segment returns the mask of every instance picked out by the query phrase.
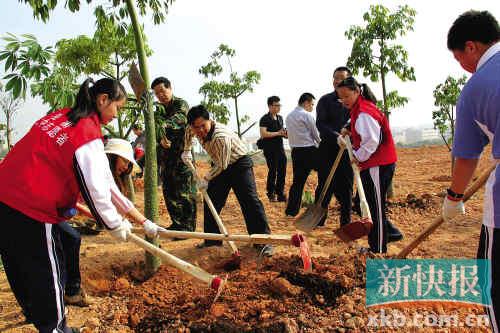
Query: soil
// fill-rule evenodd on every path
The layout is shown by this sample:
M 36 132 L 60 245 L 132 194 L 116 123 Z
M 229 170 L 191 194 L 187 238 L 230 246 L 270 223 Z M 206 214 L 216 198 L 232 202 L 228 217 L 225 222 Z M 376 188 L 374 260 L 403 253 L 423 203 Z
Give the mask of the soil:
M 93 304 L 85 308 L 67 306 L 69 326 L 84 327 L 85 332 L 358 332 L 374 330 L 368 326 L 368 317 L 381 309 L 365 306 L 365 260 L 370 254 L 358 254 L 356 246 L 367 246 L 366 240 L 358 240 L 355 246 L 350 247 L 336 238 L 333 231 L 338 228 L 339 219 L 337 203 L 332 199 L 326 226 L 315 230 L 307 236 L 313 256 L 313 269 L 310 274 L 302 271 L 298 248 L 290 246 L 276 246 L 274 257 L 257 260 L 258 252 L 251 246 L 238 243 L 243 259 L 239 270 L 224 273 L 220 264 L 231 257 L 229 246 L 195 249 L 196 240 L 173 241 L 161 240 L 162 248 L 177 256 L 214 274 L 227 277 L 228 281 L 219 299 L 213 304 L 214 292 L 207 286 L 171 267 L 163 265 L 153 277 L 144 281 L 144 251 L 130 243 L 117 243 L 104 232 L 94 235 L 84 235 L 81 248 L 82 284 Z M 387 257 L 395 255 L 420 233 L 439 213 L 444 191 L 449 184 L 450 155 L 444 146 L 398 149 L 399 158 L 394 181 L 395 196 L 389 204 L 389 218 L 404 234 L 404 240 L 389 245 Z M 410 254 L 409 258 L 475 258 L 481 222 L 483 189 L 466 204 L 467 214 L 451 223 L 446 223 Z M 24 318 L 10 289 L 4 273 L 0 271 L 0 332 L 36 332 L 33 326 L 24 322 Z M 254 169 L 259 195 L 265 206 L 272 232 L 276 234 L 291 234 L 295 232 L 292 219 L 284 216 L 285 203 L 268 202 L 265 192 L 267 169 L 265 165 L 256 165 Z M 403 313 L 457 314 L 461 319 L 470 313 L 482 314 L 483 310 L 479 306 L 428 302 L 389 306 L 382 307 L 387 312 L 397 309 Z M 245 234 L 246 230 L 236 198 L 231 194 L 221 216 L 230 233 Z M 160 199 L 161 225 L 170 225 L 163 199 Z M 305 190 L 313 191 L 316 184 L 316 174 L 309 176 Z M 137 206 L 143 208 L 142 184 L 137 184 Z M 292 171 L 290 162 L 287 172 L 287 189 L 291 186 Z M 482 157 L 478 173 L 487 166 L 487 157 Z M 202 214 L 198 214 L 198 231 L 202 231 Z M 457 328 L 452 331 L 467 332 L 471 329 Z M 419 331 L 436 331 L 430 327 Z M 207 170 L 208 166 L 203 163 L 200 168 Z M 396 327 L 384 331 L 399 331 Z M 440 328 L 444 333 L 450 329 Z M 476 331 L 489 331 L 485 328 Z

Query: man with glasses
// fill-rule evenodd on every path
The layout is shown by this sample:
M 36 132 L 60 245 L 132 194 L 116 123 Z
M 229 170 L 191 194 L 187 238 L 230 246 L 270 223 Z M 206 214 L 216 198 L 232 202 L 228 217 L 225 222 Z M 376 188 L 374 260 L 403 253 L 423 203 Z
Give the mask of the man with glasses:
M 267 99 L 268 113 L 261 118 L 259 123 L 261 139 L 259 141 L 259 147 L 263 150 L 268 168 L 267 184 L 266 186 L 268 199 L 272 202 L 286 202 L 286 196 L 284 193 L 284 187 L 285 183 L 287 158 L 284 150 L 283 139 L 288 137 L 286 131 L 283 127 L 283 119 L 279 114 L 281 107 L 279 96 L 272 96 Z
M 293 182 L 289 192 L 289 198 L 285 214 L 292 217 L 297 215 L 301 206 L 303 189 L 309 175 L 312 170 L 317 170 L 317 148 L 321 140 L 312 113 L 314 106 L 315 97 L 310 93 L 303 93 L 299 99 L 298 106 L 287 116 L 286 121 L 287 132 L 290 146 L 292 149 L 291 153 L 293 169 Z

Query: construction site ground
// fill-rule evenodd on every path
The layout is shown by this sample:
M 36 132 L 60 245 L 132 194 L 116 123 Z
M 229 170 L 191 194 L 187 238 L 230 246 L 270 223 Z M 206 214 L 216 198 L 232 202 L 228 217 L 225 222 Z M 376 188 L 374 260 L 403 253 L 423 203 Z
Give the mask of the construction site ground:
M 93 304 L 85 308 L 67 306 L 69 326 L 84 327 L 86 332 L 334 332 L 399 331 L 445 332 L 450 331 L 488 331 L 488 328 L 375 328 L 368 325 L 368 317 L 381 309 L 365 307 L 365 255 L 358 254 L 356 249 L 347 247 L 332 232 L 339 227 L 337 203 L 332 199 L 326 226 L 318 228 L 307 236 L 313 256 L 313 272 L 307 274 L 302 271 L 298 249 L 290 246 L 277 246 L 275 256 L 257 263 L 257 252 L 249 245 L 239 244 L 243 257 L 241 269 L 227 273 L 216 267 L 230 257 L 229 246 L 198 249 L 194 247 L 198 240 L 171 241 L 161 240 L 163 249 L 210 272 L 221 275 L 228 274 L 228 283 L 218 301 L 212 306 L 213 293 L 209 288 L 187 275 L 167 266 L 162 266 L 152 278 L 144 281 L 144 251 L 131 243 L 118 243 L 103 231 L 98 236 L 84 235 L 81 248 L 81 262 L 82 284 Z M 450 181 L 450 153 L 442 146 L 400 149 L 394 182 L 395 195 L 389 206 L 389 218 L 404 234 L 404 240 L 389 245 L 388 257 L 395 255 L 414 238 L 440 213 L 442 196 Z M 475 258 L 481 223 L 483 188 L 466 205 L 466 215 L 443 225 L 423 243 L 411 253 L 410 258 Z M 0 332 L 37 332 L 32 325 L 27 324 L 10 289 L 4 272 L 0 268 Z M 265 191 L 267 168 L 262 162 L 254 167 L 259 195 L 264 205 L 272 232 L 290 234 L 295 232 L 292 218 L 284 217 L 285 203 L 269 203 Z M 483 314 L 482 307 L 447 303 L 412 303 L 398 306 L 403 314 L 457 314 L 462 318 L 470 313 Z M 236 197 L 231 193 L 221 216 L 230 233 L 247 233 Z M 162 197 L 160 207 L 160 223 L 165 226 L 171 224 Z M 316 174 L 312 173 L 307 182 L 306 190 L 313 191 L 316 184 Z M 143 209 L 143 195 L 139 181 L 136 204 Z M 290 187 L 292 179 L 291 161 L 288 162 L 286 189 Z M 197 231 L 202 231 L 202 207 L 199 203 Z M 477 175 L 488 163 L 489 154 L 484 153 Z M 366 246 L 366 239 L 357 241 L 359 245 Z M 207 171 L 208 165 L 203 163 L 199 167 Z M 384 306 L 387 312 L 391 311 L 391 306 Z

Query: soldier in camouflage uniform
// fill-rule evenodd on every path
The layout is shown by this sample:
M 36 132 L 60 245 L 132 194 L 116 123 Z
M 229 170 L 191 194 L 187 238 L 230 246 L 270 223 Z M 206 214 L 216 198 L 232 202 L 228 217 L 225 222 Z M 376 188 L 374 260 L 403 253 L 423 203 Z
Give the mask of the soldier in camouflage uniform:
M 185 165 L 181 159 L 181 155 L 184 148 L 184 139 L 187 122 L 188 105 L 183 99 L 173 96 L 171 84 L 167 78 L 159 77 L 152 82 L 151 87 L 154 91 L 155 95 L 159 102 L 156 106 L 155 115 L 158 159 L 161 170 L 160 176 L 162 182 L 163 194 L 167 209 L 173 224 L 168 229 L 172 230 L 187 231 L 194 231 L 196 227 L 196 184 L 191 170 Z

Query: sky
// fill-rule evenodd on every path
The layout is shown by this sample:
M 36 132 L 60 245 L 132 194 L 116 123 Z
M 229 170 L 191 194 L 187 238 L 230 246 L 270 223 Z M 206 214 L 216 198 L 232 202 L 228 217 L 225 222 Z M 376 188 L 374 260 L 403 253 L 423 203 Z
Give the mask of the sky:
M 415 68 L 416 82 L 402 82 L 393 76 L 388 77 L 387 88 L 409 98 L 409 102 L 402 108 L 393 111 L 391 118 L 391 127 L 432 127 L 433 89 L 449 75 L 456 77 L 466 74 L 446 48 L 446 34 L 453 21 L 463 12 L 470 9 L 488 10 L 500 20 L 500 0 L 412 1 L 389 1 L 263 0 L 244 1 L 238 0 L 177 0 L 171 6 L 165 23 L 156 26 L 148 17 L 141 17 L 150 46 L 154 53 L 147 59 L 151 78 L 165 75 L 173 84 L 174 94 L 187 100 L 190 105 L 198 105 L 202 98 L 198 91 L 204 80 L 197 69 L 209 62 L 211 53 L 223 42 L 236 50 L 236 56 L 233 60 L 233 69 L 240 73 L 255 69 L 263 76 L 253 93 L 247 93 L 238 101 L 240 112 L 250 116 L 250 122 L 257 121 L 267 112 L 266 98 L 277 94 L 281 99 L 282 113 L 285 117 L 296 105 L 301 93 L 310 92 L 318 99 L 323 95 L 332 91 L 332 73 L 335 68 L 346 64 L 353 43 L 343 35 L 351 25 L 363 25 L 362 17 L 371 4 L 381 4 L 392 10 L 405 3 L 417 11 L 414 30 L 396 41 L 405 47 L 409 54 L 408 63 Z M 61 38 L 73 38 L 81 34 L 92 35 L 95 29 L 93 13 L 94 5 L 88 5 L 83 0 L 81 11 L 73 15 L 61 5 L 52 13 L 50 21 L 46 24 L 33 18 L 31 9 L 17 0 L 2 0 L 0 6 L 0 35 L 30 33 L 34 34 L 43 46 L 53 45 Z M 37 99 L 28 98 L 14 121 L 15 141 L 25 134 L 35 120 L 44 115 L 48 108 Z M 358 76 L 358 81 L 368 83 L 379 99 L 382 95 L 380 83 Z M 256 136 L 258 130 L 255 126 L 248 136 Z M 95 4 L 109 2 L 93 0 Z M 0 78 L 5 74 L 0 66 Z

